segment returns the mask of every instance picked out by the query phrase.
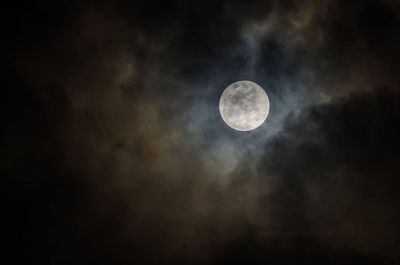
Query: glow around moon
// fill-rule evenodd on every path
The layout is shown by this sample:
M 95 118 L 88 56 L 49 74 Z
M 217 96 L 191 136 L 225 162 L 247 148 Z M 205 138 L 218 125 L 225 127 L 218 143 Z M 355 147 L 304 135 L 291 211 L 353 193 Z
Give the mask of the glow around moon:
M 245 80 L 246 81 L 238 81 L 228 86 L 221 95 L 219 106 L 220 114 L 227 125 L 236 130 L 241 131 L 250 131 L 256 129 L 264 123 L 268 115 L 270 106 L 269 99 L 263 88 L 254 82 Z

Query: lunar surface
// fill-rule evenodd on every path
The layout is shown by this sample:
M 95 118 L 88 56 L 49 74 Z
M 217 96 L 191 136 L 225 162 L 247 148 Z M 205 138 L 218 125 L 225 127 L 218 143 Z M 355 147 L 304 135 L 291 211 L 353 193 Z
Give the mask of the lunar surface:
M 221 96 L 219 104 L 219 108 L 222 118 L 226 123 L 227 125 L 236 130 L 241 131 L 249 131 L 257 128 L 264 123 L 268 115 L 270 106 L 268 97 L 263 88 L 254 82 L 245 80 L 246 81 L 238 81 L 228 86 L 224 91 Z

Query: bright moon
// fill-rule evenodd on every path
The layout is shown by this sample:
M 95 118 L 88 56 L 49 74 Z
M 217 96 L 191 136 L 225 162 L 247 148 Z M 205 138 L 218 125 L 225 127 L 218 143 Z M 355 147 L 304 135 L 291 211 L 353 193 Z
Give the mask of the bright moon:
M 238 81 L 228 86 L 221 95 L 219 106 L 220 114 L 227 125 L 236 130 L 241 131 L 249 131 L 257 128 L 264 123 L 268 115 L 270 106 L 268 97 L 263 88 L 254 82 L 245 80 L 246 81 Z

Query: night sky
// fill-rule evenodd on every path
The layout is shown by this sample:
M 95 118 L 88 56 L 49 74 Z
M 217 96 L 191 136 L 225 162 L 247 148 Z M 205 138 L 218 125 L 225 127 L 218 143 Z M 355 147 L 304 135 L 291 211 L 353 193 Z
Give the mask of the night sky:
M 5 264 L 103 265 L 144 264 L 333 264 L 400 264 L 400 2 L 393 0 L 347 1 L 343 0 L 173 1 L 17 1 L 3 5 L 1 18 L 3 75 L 1 89 L 0 165 L 2 204 L 2 241 L 6 243 Z M 251 80 L 262 86 L 268 94 L 271 104 L 268 119 L 261 127 L 249 132 L 235 131 L 224 123 L 218 109 L 220 95 L 228 85 L 239 80 Z

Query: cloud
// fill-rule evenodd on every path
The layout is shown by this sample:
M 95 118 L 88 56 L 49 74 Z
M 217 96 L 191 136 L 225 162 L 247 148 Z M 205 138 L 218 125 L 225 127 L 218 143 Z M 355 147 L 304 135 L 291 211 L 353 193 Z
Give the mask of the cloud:
M 263 162 L 260 165 L 265 174 L 279 175 L 276 191 L 264 199 L 267 206 L 270 199 L 273 204 L 273 218 L 278 218 L 275 222 L 281 225 L 282 233 L 299 233 L 303 236 L 311 234 L 320 240 L 337 247 L 352 247 L 363 251 L 395 253 L 396 243 L 399 237 L 397 226 L 399 216 L 393 202 L 399 200 L 397 192 L 392 188 L 398 185 L 398 139 L 400 111 L 398 105 L 400 98 L 398 92 L 392 89 L 382 89 L 365 94 L 354 94 L 347 98 L 314 107 L 298 116 L 288 118 L 285 128 L 274 140 L 267 144 Z
M 398 9 L 388 2 L 358 4 L 332 1 L 321 3 L 315 1 L 197 2 L 174 1 L 170 4 L 147 1 L 121 1 L 116 3 L 106 2 L 99 4 L 82 4 L 55 11 L 40 5 L 32 11 L 10 12 L 20 19 L 6 44 L 16 52 L 6 56 L 11 61 L 2 104 L 4 128 L 2 132 L 2 170 L 10 216 L 8 237 L 21 261 L 39 260 L 43 263 L 105 264 L 126 263 L 231 263 L 236 259 L 250 256 L 257 262 L 290 260 L 299 254 L 301 260 L 354 260 L 359 263 L 377 257 L 396 256 L 399 235 L 397 227 L 397 173 L 399 104 L 397 66 L 399 41 L 395 26 L 398 22 Z M 218 113 L 218 99 L 226 85 L 240 79 L 251 79 L 265 87 L 271 100 L 269 119 L 260 129 L 244 134 L 232 130 L 224 124 Z M 48 16 L 38 16 L 39 10 L 47 10 Z M 387 86 L 394 89 L 376 89 L 380 86 Z

